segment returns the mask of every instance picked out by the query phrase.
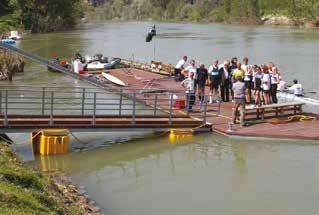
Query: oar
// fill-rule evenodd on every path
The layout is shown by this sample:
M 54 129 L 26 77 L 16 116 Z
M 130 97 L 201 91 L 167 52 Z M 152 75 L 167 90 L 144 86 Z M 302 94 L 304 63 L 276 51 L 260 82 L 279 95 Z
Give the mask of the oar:
M 313 91 L 306 91 L 305 94 L 317 94 L 319 92 Z

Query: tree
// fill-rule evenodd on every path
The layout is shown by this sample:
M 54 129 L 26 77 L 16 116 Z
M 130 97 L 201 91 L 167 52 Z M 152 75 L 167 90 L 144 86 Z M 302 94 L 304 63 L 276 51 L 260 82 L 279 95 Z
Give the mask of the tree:
M 158 7 L 164 10 L 166 10 L 168 5 L 171 1 L 173 2 L 174 0 L 150 0 L 152 4 L 156 7 Z
M 71 28 L 74 26 L 81 15 L 81 0 L 18 0 L 21 10 L 21 16 L 22 22 L 25 27 L 33 32 L 48 32 L 58 30 L 63 30 Z
M 7 14 L 11 12 L 16 8 L 17 4 L 16 0 L 1 0 L 0 3 L 0 16 L 6 15 Z

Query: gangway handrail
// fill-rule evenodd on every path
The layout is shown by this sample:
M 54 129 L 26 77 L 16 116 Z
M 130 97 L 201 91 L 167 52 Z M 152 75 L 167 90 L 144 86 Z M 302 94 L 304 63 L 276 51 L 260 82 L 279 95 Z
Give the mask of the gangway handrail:
M 44 65 L 56 70 L 67 74 L 75 77 L 79 77 L 77 75 L 72 72 L 72 71 L 65 68 L 60 65 L 53 62 L 47 59 L 31 53 L 15 47 L 11 45 L 6 44 L 2 42 L 0 42 L 0 48 L 3 48 L 7 50 L 15 53 L 19 55 L 30 59 Z
M 50 116 L 50 126 L 54 124 L 55 117 L 64 115 L 67 116 L 83 117 L 87 115 L 91 115 L 93 124 L 95 125 L 97 117 L 114 116 L 120 117 L 124 115 L 130 115 L 134 126 L 136 117 L 151 116 L 155 118 L 159 116 L 165 116 L 169 119 L 168 123 L 172 124 L 172 117 L 180 115 L 189 116 L 189 112 L 185 111 L 180 111 L 173 108 L 175 104 L 173 100 L 173 93 L 165 94 L 160 93 L 150 95 L 145 97 L 144 94 L 139 94 L 135 92 L 131 92 L 128 97 L 120 95 L 116 95 L 108 98 L 105 92 L 87 91 L 84 90 L 79 92 L 66 91 L 54 91 L 43 88 L 44 91 L 11 89 L 0 89 L 0 121 L 2 117 L 3 128 L 10 128 L 10 117 L 17 116 L 35 118 L 43 116 Z M 203 104 L 204 111 L 198 112 L 196 117 L 201 121 L 206 122 L 207 103 Z M 185 94 L 184 92 L 178 95 L 184 98 Z M 192 106 L 196 107 L 196 103 Z

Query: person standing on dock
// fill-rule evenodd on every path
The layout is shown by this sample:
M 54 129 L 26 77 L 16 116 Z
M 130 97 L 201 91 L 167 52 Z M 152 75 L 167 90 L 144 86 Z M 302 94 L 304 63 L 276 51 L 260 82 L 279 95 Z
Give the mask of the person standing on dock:
M 209 67 L 208 71 L 209 75 L 210 87 L 210 96 L 209 103 L 212 104 L 213 102 L 213 97 L 218 96 L 218 91 L 220 83 L 220 75 L 219 71 L 218 60 L 213 60 L 213 62 L 211 66 Z M 219 100 L 216 101 L 219 102 Z
M 178 60 L 177 66 L 176 64 L 174 72 L 175 80 L 176 81 L 183 81 L 185 79 L 185 75 L 182 74 L 183 71 L 186 63 L 187 61 L 187 56 L 184 56 L 179 62 Z
M 232 76 L 234 82 L 240 78 L 242 81 L 244 78 L 245 72 L 243 71 L 241 67 L 241 63 L 237 63 L 237 68 L 233 71 L 233 75 Z
M 238 111 L 239 109 L 240 115 L 240 124 L 242 127 L 245 126 L 244 118 L 245 100 L 245 92 L 246 88 L 242 78 L 241 77 L 237 77 L 235 80 L 235 81 L 232 88 L 234 92 L 234 98 L 235 106 L 233 116 L 233 123 L 236 124 L 236 120 Z
M 243 60 L 243 64 L 242 64 L 241 68 L 244 72 L 244 80 L 246 88 L 246 103 L 250 103 L 251 102 L 251 98 L 252 82 L 252 75 L 253 77 L 252 70 L 252 65 L 249 64 L 249 61 L 247 57 L 246 56 Z
M 263 75 L 260 67 L 256 65 L 254 66 L 255 70 L 253 78 L 254 93 L 254 97 L 255 107 L 260 106 L 261 106 L 261 92 L 262 88 L 261 87 L 262 83 L 262 79 Z
M 229 102 L 229 95 L 230 85 L 231 69 L 229 65 L 229 62 L 226 60 L 220 69 L 221 82 L 220 83 L 221 97 L 223 102 Z
M 230 76 L 230 86 L 231 96 L 232 100 L 234 100 L 233 95 L 234 97 L 233 89 L 232 91 L 232 86 L 234 82 L 233 77 L 233 73 L 237 68 L 238 59 L 237 57 L 233 57 L 231 60 L 230 71 L 231 71 Z
M 200 103 L 200 107 L 201 106 L 204 104 L 205 98 L 205 87 L 207 83 L 208 79 L 208 72 L 203 63 L 200 63 L 200 67 L 197 69 L 197 73 L 195 81 L 196 83 L 197 91 Z
M 194 73 L 190 73 L 190 76 L 186 79 L 182 81 L 181 85 L 186 89 L 185 94 L 186 92 L 186 108 L 187 112 L 192 112 L 192 106 L 194 105 L 195 101 L 195 86 Z
M 194 73 L 194 78 L 196 81 L 196 74 L 197 70 L 195 61 L 196 60 L 192 59 L 189 66 L 187 67 L 186 67 L 185 71 L 187 75 L 188 78 L 190 74 L 190 73 Z
M 276 104 L 278 103 L 277 93 L 278 85 L 280 82 L 280 74 L 278 73 L 278 69 L 277 67 L 273 67 L 272 69 L 271 80 L 271 94 L 272 102 Z
M 263 99 L 263 103 L 266 105 L 270 104 L 270 95 L 271 81 L 271 77 L 270 75 L 268 66 L 264 65 L 262 67 L 263 76 L 262 79 L 262 83 Z

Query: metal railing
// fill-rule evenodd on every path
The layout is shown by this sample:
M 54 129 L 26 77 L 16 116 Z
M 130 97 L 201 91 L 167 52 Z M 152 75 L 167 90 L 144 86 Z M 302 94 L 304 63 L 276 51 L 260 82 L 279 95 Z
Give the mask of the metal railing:
M 74 75 L 75 77 L 75 74 L 71 74 L 73 73 L 69 70 L 60 65 L 53 62 L 47 59 L 31 53 L 10 45 L 0 42 L 0 48 L 2 48 L 14 53 L 15 53 L 23 57 L 29 58 L 31 60 L 39 63 L 49 67 L 56 70 L 70 75 Z
M 213 111 L 212 108 L 207 106 L 207 96 L 204 96 L 201 105 L 197 100 L 190 108 L 190 104 L 186 102 L 185 107 L 176 107 L 176 99 L 185 100 L 185 92 L 168 92 L 157 90 L 159 92 L 143 93 L 138 89 L 127 89 L 112 91 L 107 91 L 96 88 L 72 88 L 50 87 L 7 86 L 0 86 L 0 111 L 3 116 L 3 126 L 8 127 L 8 118 L 11 116 L 46 116 L 50 118 L 50 125 L 54 124 L 54 118 L 58 116 L 63 116 L 92 117 L 92 125 L 95 125 L 97 117 L 106 116 L 111 116 L 131 118 L 131 124 L 134 125 L 137 117 L 168 117 L 171 124 L 173 117 L 182 116 L 188 116 L 190 113 L 204 122 L 206 121 L 208 111 Z M 219 112 L 219 106 L 215 111 Z M 192 108 L 192 112 L 188 111 Z

